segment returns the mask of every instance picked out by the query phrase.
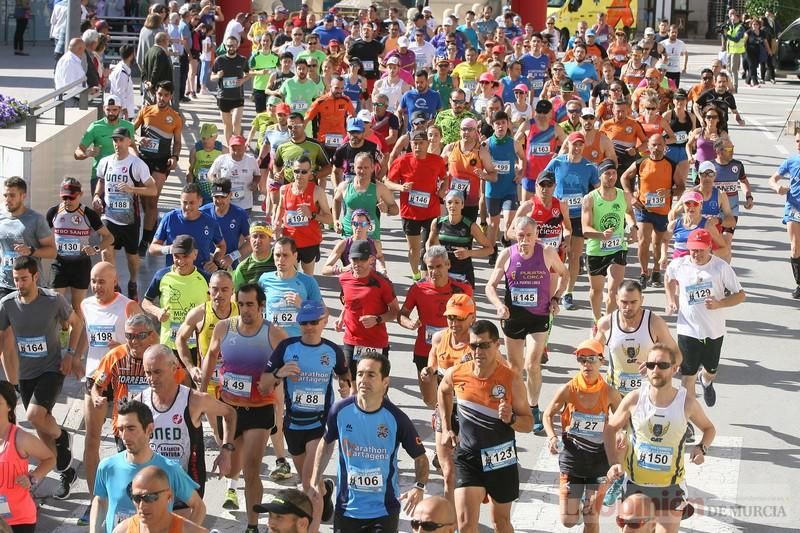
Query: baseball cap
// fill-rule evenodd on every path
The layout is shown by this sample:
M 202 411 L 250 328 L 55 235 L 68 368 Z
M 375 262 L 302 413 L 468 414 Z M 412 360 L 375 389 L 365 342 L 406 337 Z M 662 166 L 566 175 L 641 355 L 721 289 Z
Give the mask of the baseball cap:
M 448 17 L 442 22 L 443 26 L 452 26 L 453 24 L 453 20 Z
M 576 348 L 574 353 L 578 356 L 589 355 L 598 355 L 602 356 L 604 352 L 604 348 L 603 344 L 599 341 L 595 339 L 587 339 L 580 343 Z
M 548 100 L 539 100 L 536 104 L 535 108 L 535 112 L 541 114 L 545 114 L 550 112 L 553 108 L 552 103 Z
M 430 118 L 428 114 L 426 112 L 422 111 L 414 111 L 411 115 L 410 120 L 412 124 L 416 121 L 421 119 L 426 121 Z
M 230 180 L 226 178 L 223 178 L 212 181 L 212 196 L 226 196 L 231 193 L 232 189 L 232 184 Z
M 114 129 L 112 135 L 111 134 L 112 139 L 115 138 L 122 138 L 122 137 L 126 138 L 131 139 L 130 131 L 127 128 L 123 127 L 119 127 Z
M 591 107 L 583 107 L 581 111 L 581 117 L 585 117 L 590 116 L 595 117 L 596 115 L 595 110 Z
M 249 229 L 249 233 L 260 233 L 272 237 L 273 235 L 273 231 L 271 227 L 267 225 L 262 222 L 255 222 L 250 225 Z
M 190 8 L 190 6 L 188 3 L 181 6 L 178 11 L 179 14 L 182 15 L 188 12 Z
M 362 109 L 357 113 L 356 118 L 364 122 L 364 126 L 366 126 L 366 124 L 371 122 L 372 118 L 372 114 L 369 110 L 365 109 Z
M 401 36 L 397 41 L 397 46 L 400 48 L 407 48 L 409 44 L 408 38 L 404 36 Z
M 682 100 L 688 99 L 688 94 L 686 90 L 682 88 L 680 88 L 675 91 L 673 98 L 675 99 Z
M 568 78 L 563 80 L 562 80 L 560 84 L 560 90 L 563 92 L 570 92 L 574 91 L 574 84 L 572 80 Z
M 432 13 L 432 9 L 430 6 L 426 6 L 422 8 L 422 13 Z
M 97 20 L 94 25 L 94 28 L 99 31 L 103 29 L 105 29 L 109 28 L 109 25 L 107 21 L 100 19 L 102 20 Z M 182 13 L 179 11 L 180 14 L 184 14 Z
M 524 42 L 524 41 L 523 37 L 519 36 L 516 37 L 511 40 L 512 44 L 516 44 L 519 43 Z
M 681 204 L 688 202 L 694 202 L 699 204 L 703 204 L 703 197 L 701 193 L 696 191 L 685 191 L 680 200 Z
M 229 142 L 229 146 L 242 146 L 246 144 L 246 141 L 244 137 L 240 135 L 234 135 L 230 137 Z
M 271 513 L 283 515 L 289 514 L 293 514 L 301 518 L 306 518 L 312 521 L 312 506 L 309 497 L 304 493 L 296 489 L 283 489 L 278 491 L 270 502 L 265 504 L 257 504 L 253 506 L 253 511 L 257 513 Z
M 121 100 L 118 96 L 109 93 L 104 95 L 103 102 L 104 106 L 121 106 Z
M 200 138 L 209 138 L 218 135 L 218 129 L 216 125 L 209 123 L 205 123 L 201 125 L 200 132 Z
M 687 239 L 687 248 L 690 250 L 711 248 L 712 244 L 712 239 L 710 233 L 705 229 L 701 228 L 697 228 L 690 233 Z
M 441 56 L 443 57 L 439 57 L 436 62 L 437 65 L 441 65 L 445 64 L 450 65 L 451 62 L 450 61 L 447 57 Z
M 364 122 L 360 119 L 356 117 L 350 117 L 347 121 L 347 128 L 346 128 L 348 132 L 364 132 Z
M 475 313 L 476 307 L 472 298 L 465 294 L 453 294 L 447 302 L 444 314 L 447 315 L 454 315 L 463 318 Z
M 698 172 L 699 174 L 703 174 L 710 171 L 716 173 L 716 167 L 712 161 L 704 161 L 699 165 Z
M 613 160 L 609 159 L 605 159 L 597 165 L 599 175 L 607 171 L 612 169 L 617 171 L 617 164 Z
M 584 142 L 585 144 L 585 137 L 583 133 L 575 131 L 576 132 L 572 132 L 567 138 L 567 141 L 571 143 L 580 142 Z
M 586 37 L 592 37 L 596 36 L 596 33 L 594 29 L 590 29 L 585 32 Z
M 76 178 L 68 177 L 62 181 L 60 192 L 60 197 L 68 197 L 73 198 L 81 195 L 82 189 L 81 183 Z
M 282 99 L 277 96 L 273 95 L 271 96 L 270 96 L 267 103 L 270 105 L 277 105 L 281 103 L 282 103 Z
M 536 183 L 548 182 L 555 183 L 555 174 L 551 171 L 543 171 L 537 176 Z
M 521 83 L 515 86 L 514 85 L 513 91 L 516 91 L 529 92 L 529 88 L 523 83 Z
M 291 113 L 291 109 L 289 105 L 285 103 L 280 103 L 275 106 L 275 111 L 276 115 L 279 114 L 284 114 L 288 115 Z
M 171 254 L 188 254 L 195 250 L 195 243 L 193 237 L 190 235 L 184 234 L 176 236 L 171 246 Z
M 318 300 L 307 300 L 302 302 L 301 307 L 296 317 L 296 321 L 301 323 L 304 322 L 318 320 L 326 314 L 326 308 L 322 302 Z
M 651 27 L 646 27 L 644 31 L 644 35 L 655 35 L 655 30 Z
M 369 241 L 365 240 L 353 240 L 349 254 L 349 259 L 357 259 L 361 260 L 368 259 L 372 254 L 372 249 L 370 246 Z
M 427 135 L 425 131 L 423 130 L 416 130 L 411 133 L 411 140 L 427 140 Z
M 327 22 L 334 22 L 335 20 L 335 19 L 334 15 L 330 14 L 329 14 L 324 17 L 324 21 Z
M 330 39 L 328 42 L 328 47 L 335 44 L 335 45 L 339 45 L 340 43 L 340 41 L 339 40 L 334 38 L 335 39 Z
M 387 65 L 400 65 L 400 61 L 398 57 L 397 56 L 393 56 L 387 60 Z
M 501 45 L 496 45 L 492 47 L 491 52 L 493 53 L 497 53 L 501 54 L 505 53 L 505 46 Z
M 496 83 L 496 81 L 494 77 L 491 73 L 487 72 L 485 72 L 479 76 L 479 82 L 482 82 L 486 81 L 494 83 Z
M 647 70 L 645 76 L 648 77 L 661 77 L 661 72 L 657 69 L 652 67 L 648 69 Z

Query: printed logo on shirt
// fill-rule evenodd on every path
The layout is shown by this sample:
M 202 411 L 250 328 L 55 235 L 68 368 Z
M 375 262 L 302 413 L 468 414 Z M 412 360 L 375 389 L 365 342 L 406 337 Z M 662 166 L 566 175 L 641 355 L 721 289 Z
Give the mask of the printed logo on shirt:
M 327 354 L 323 354 L 320 358 L 320 364 L 324 366 L 329 366 L 330 362 L 330 358 Z
M 504 386 L 499 384 L 497 384 L 492 387 L 491 396 L 496 399 L 504 399 L 506 395 L 506 390 Z
M 389 435 L 389 429 L 386 425 L 381 423 L 377 427 L 377 436 L 380 438 L 386 439 Z

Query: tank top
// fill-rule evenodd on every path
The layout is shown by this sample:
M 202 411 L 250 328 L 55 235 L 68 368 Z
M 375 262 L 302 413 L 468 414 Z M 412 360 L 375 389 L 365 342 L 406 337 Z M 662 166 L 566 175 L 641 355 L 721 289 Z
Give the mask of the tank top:
M 196 150 L 195 155 L 195 162 L 192 168 L 192 173 L 198 182 L 208 182 L 207 174 L 215 159 L 223 153 L 219 150 L 215 149 L 209 150 L 200 150 Z
M 298 210 L 299 205 L 307 205 L 312 214 L 318 213 L 319 209 L 314 198 L 316 183 L 309 182 L 301 193 L 295 193 L 292 185 L 282 188 L 281 193 L 283 197 L 283 206 L 285 210 L 285 218 L 283 222 L 283 232 L 285 236 L 290 237 L 295 241 L 297 248 L 303 248 L 320 244 L 322 237 L 321 227 L 315 218 L 309 219 Z
M 128 316 L 128 311 L 135 302 L 120 294 L 115 292 L 115 298 L 107 305 L 100 304 L 95 297 L 86 298 L 81 303 L 81 307 L 85 320 L 88 339 L 88 350 L 86 360 L 86 377 L 92 377 L 102 358 L 109 350 L 109 344 L 112 340 L 121 344 L 125 343 L 125 323 Z
M 448 216 L 442 216 L 437 219 L 436 223 L 438 231 L 440 244 L 444 246 L 447 251 L 451 266 L 449 272 L 450 277 L 459 281 L 467 281 L 473 279 L 474 273 L 472 259 L 468 257 L 464 259 L 458 259 L 455 255 L 455 248 L 461 248 L 472 249 L 473 239 L 471 232 L 473 221 L 463 217 L 458 223 L 450 223 Z
M 511 122 L 514 124 L 520 124 L 531 119 L 533 114 L 533 109 L 531 105 L 527 103 L 527 108 L 523 111 L 519 111 L 517 107 L 516 103 L 511 103 L 509 107 L 511 112 Z
M 664 131 L 660 119 L 658 123 L 646 123 L 641 116 L 639 121 L 644 131 L 647 138 L 653 135 L 663 135 Z M 643 144 L 641 150 L 645 149 L 647 145 Z
M 650 383 L 645 380 L 641 385 L 639 400 L 630 419 L 631 441 L 628 445 L 624 467 L 629 478 L 638 485 L 662 487 L 681 483 L 685 477 L 684 464 L 685 436 L 687 425 L 685 413 L 686 388 L 680 387 L 673 401 L 667 407 L 658 407 L 649 400 Z
M 438 344 L 432 347 L 436 358 L 438 370 L 437 371 L 440 376 L 443 376 L 446 370 L 457 364 L 465 362 L 472 359 L 472 350 L 467 342 L 461 348 L 453 348 L 453 332 L 449 328 L 444 329 Z
M 222 379 L 221 399 L 230 405 L 242 407 L 259 407 L 268 405 L 274 402 L 274 393 L 264 395 L 259 392 L 257 385 L 260 378 L 273 351 L 269 335 L 271 326 L 269 322 L 264 321 L 259 331 L 251 336 L 244 336 L 239 331 L 239 321 L 237 316 L 230 319 L 228 330 L 221 344 L 222 364 Z
M 496 182 L 485 181 L 485 196 L 492 198 L 504 198 L 516 194 L 517 185 L 514 181 L 515 175 L 515 168 L 517 161 L 517 155 L 514 147 L 515 143 L 512 135 L 510 133 L 499 139 L 494 134 L 488 138 L 487 144 L 491 158 L 494 164 L 498 174 Z
M 648 65 L 643 63 L 641 67 L 635 68 L 628 63 L 628 66 L 624 69 L 624 73 L 622 74 L 621 79 L 627 86 L 631 93 L 637 88 L 639 84 L 644 78 Z
M 287 73 L 283 73 L 282 71 L 277 71 L 273 80 L 269 87 L 270 90 L 274 91 L 278 90 L 285 81 L 294 77 L 294 72 L 291 71 Z
M 598 131 L 594 131 L 594 140 L 590 143 L 586 143 L 582 152 L 583 157 L 596 164 L 600 163 L 603 158 L 603 153 L 600 148 L 600 142 L 603 134 Z
M 672 199 L 670 191 L 673 183 L 674 163 L 665 157 L 659 160 L 654 160 L 646 156 L 638 162 L 638 198 L 648 212 L 656 214 L 667 215 L 671 207 Z M 667 193 L 663 195 L 657 192 L 661 189 L 666 189 Z
M 151 449 L 165 457 L 179 463 L 194 481 L 204 487 L 206 476 L 205 455 L 202 424 L 193 426 L 189 406 L 191 390 L 184 385 L 179 385 L 177 394 L 172 404 L 164 411 L 159 411 L 154 404 L 152 388 L 145 390 L 142 394 L 142 402 L 150 408 L 154 418 L 154 428 L 150 441 Z
M 704 199 L 702 207 L 701 212 L 704 216 L 712 217 L 719 217 L 721 212 L 721 208 L 719 200 L 719 189 L 713 186 L 711 193 L 708 199 Z
M 716 156 L 714 148 L 714 141 L 706 138 L 705 135 L 705 130 L 703 130 L 701 134 L 697 137 L 696 142 L 695 165 L 699 168 L 699 164 L 705 161 L 710 161 L 714 160 Z
M 439 93 L 442 102 L 445 106 L 449 106 L 450 98 L 453 88 L 452 76 L 449 73 L 444 81 L 440 81 L 438 73 L 431 78 L 431 88 Z
M 681 216 L 675 219 L 675 225 L 673 231 L 674 248 L 673 255 L 673 259 L 683 257 L 689 254 L 689 251 L 687 247 L 688 235 L 695 229 L 704 228 L 708 219 L 701 216 L 699 223 L 693 227 L 687 227 L 684 222 L 684 217 Z
M 563 225 L 564 215 L 561 210 L 561 206 L 560 202 L 557 198 L 552 197 L 549 205 L 545 205 L 538 195 L 532 196 L 532 209 L 530 215 L 537 222 L 538 230 L 538 241 L 543 245 L 558 248 L 561 244 L 563 237 Z
M 612 237 L 606 240 L 595 238 L 586 239 L 586 253 L 590 256 L 609 256 L 628 248 L 624 232 L 625 228 L 625 220 L 624 215 L 627 209 L 624 190 L 614 188 L 616 195 L 614 199 L 610 201 L 603 198 L 600 188 L 593 190 L 590 194 L 593 202 L 592 211 L 592 227 L 598 231 L 614 228 L 614 232 Z
M 356 82 L 351 82 L 349 76 L 344 78 L 344 89 L 343 91 L 344 95 L 350 98 L 357 113 L 361 107 L 361 98 L 363 94 L 363 90 L 360 77 Z
M 59 261 L 72 261 L 89 259 L 82 252 L 83 248 L 89 245 L 89 237 L 93 231 L 83 206 L 79 206 L 75 211 L 68 211 L 61 203 L 52 222 L 52 227 Z
M 17 450 L 16 439 L 18 428 L 15 424 L 10 424 L 5 446 L 0 452 L 0 490 L 0 512 L 9 525 L 37 524 L 37 508 L 29 490 L 21 487 L 16 483 L 16 478 L 21 475 L 28 475 L 28 459 L 21 456 Z
M 204 316 L 201 327 L 196 333 L 199 352 L 198 354 L 200 361 L 203 361 L 208 351 L 213 333 L 214 328 L 219 321 L 231 317 L 239 315 L 238 310 L 238 304 L 232 300 L 230 314 L 225 317 L 219 317 L 213 309 L 213 303 L 209 300 L 204 305 Z M 221 357 L 218 357 L 217 364 L 209 382 L 208 391 L 212 396 L 217 397 L 217 386 L 219 382 L 219 371 L 221 367 Z
M 551 121 L 546 129 L 540 129 L 537 125 L 535 120 L 531 120 L 528 135 L 527 162 L 526 173 L 527 177 L 535 180 L 551 159 L 556 149 L 555 122 Z
M 512 245 L 507 267 L 505 273 L 506 284 L 505 303 L 509 308 L 516 307 L 538 316 L 548 316 L 549 312 L 551 292 L 551 275 L 544 258 L 544 248 L 541 243 L 535 242 L 532 256 L 526 259 L 520 255 L 518 244 Z
M 182 533 L 184 528 L 184 519 L 178 515 L 173 514 L 168 533 Z M 141 522 L 140 517 L 137 513 L 129 517 L 128 533 L 141 533 Z
M 670 127 L 675 134 L 676 138 L 676 142 L 672 146 L 684 148 L 688 140 L 688 137 L 692 130 L 692 121 L 688 111 L 686 113 L 686 120 L 682 122 L 679 119 L 677 114 L 673 108 L 670 115 Z
M 353 235 L 352 222 L 351 224 L 352 213 L 357 209 L 364 209 L 369 213 L 372 220 L 373 229 L 369 235 L 376 240 L 380 240 L 381 217 L 377 205 L 379 201 L 377 193 L 377 184 L 371 181 L 364 192 L 357 191 L 353 181 L 349 181 L 343 196 L 345 212 L 341 220 L 344 235 L 349 237 Z
M 639 371 L 639 365 L 643 358 L 642 354 L 647 354 L 655 341 L 652 335 L 650 327 L 652 314 L 650 310 L 643 309 L 642 319 L 633 331 L 624 331 L 621 327 L 619 321 L 619 309 L 613 312 L 610 321 L 610 327 L 606 344 L 609 356 L 609 365 L 606 376 L 608 383 L 623 395 L 640 388 L 643 378 Z
M 479 155 L 480 143 L 477 143 L 475 147 L 469 151 L 462 151 L 460 141 L 456 141 L 448 156 L 448 173 L 450 177 L 449 189 L 461 191 L 465 196 L 465 206 L 478 206 L 481 190 L 480 180 L 476 173 L 478 169 L 483 169 L 483 163 Z
M 384 78 L 380 92 L 386 95 L 388 99 L 387 111 L 391 113 L 395 113 L 399 110 L 400 101 L 403 95 L 403 79 L 399 78 L 395 84 L 391 84 L 388 77 Z
M 604 453 L 603 444 L 603 432 L 609 409 L 609 386 L 600 376 L 594 385 L 585 384 L 582 374 L 577 374 L 567 385 L 568 399 L 561 412 L 561 424 L 564 429 L 565 436 L 583 450 L 594 453 Z

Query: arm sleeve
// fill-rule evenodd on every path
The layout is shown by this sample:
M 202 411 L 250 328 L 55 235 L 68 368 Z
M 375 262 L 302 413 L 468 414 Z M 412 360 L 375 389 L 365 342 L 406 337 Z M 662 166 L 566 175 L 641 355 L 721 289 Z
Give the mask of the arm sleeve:
M 303 278 L 306 286 L 309 300 L 323 301 L 320 289 L 318 284 L 314 278 L 310 276 L 307 276 Z
M 414 309 L 417 305 L 416 301 L 418 291 L 416 283 L 410 287 L 408 291 L 407 295 L 402 306 L 402 310 L 410 311 Z
M 4 306 L 0 306 L 0 330 L 6 330 L 10 326 L 10 322 L 8 314 Z
M 219 243 L 224 241 L 224 237 L 223 237 L 221 229 L 218 223 L 214 222 L 213 226 L 213 239 L 212 239 L 215 244 L 219 244 Z
M 38 215 L 35 220 L 36 225 L 34 235 L 37 241 L 41 241 L 41 240 L 52 236 L 52 232 L 50 227 L 44 217 L 40 215 Z
M 155 233 L 154 238 L 156 240 L 162 241 L 166 244 L 172 244 L 168 240 L 169 234 L 168 236 L 167 225 L 170 217 L 166 214 L 160 221 Z
M 330 341 L 326 340 L 328 344 L 334 351 L 336 360 L 335 364 L 334 369 L 335 374 L 341 376 L 346 374 L 349 370 L 344 353 L 340 347 L 334 343 Z
M 58 310 L 57 316 L 62 323 L 68 320 L 73 310 L 71 305 L 66 299 L 63 295 L 57 293 L 56 299 L 56 303 Z
M 726 263 L 723 266 L 722 276 L 723 286 L 727 289 L 732 293 L 737 293 L 741 291 L 742 287 L 732 267 Z
M 98 467 L 94 485 L 94 495 L 108 500 L 108 494 L 106 485 L 105 480 L 105 461 L 102 461 Z
M 90 146 L 93 142 L 93 136 L 92 132 L 93 126 L 91 124 L 84 134 L 79 144 L 85 147 L 86 147 Z

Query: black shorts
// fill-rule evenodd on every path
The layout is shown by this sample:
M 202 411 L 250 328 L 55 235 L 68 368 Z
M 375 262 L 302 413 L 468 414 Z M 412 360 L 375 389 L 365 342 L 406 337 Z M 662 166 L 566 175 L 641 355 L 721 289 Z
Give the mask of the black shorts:
M 298 260 L 303 263 L 309 263 L 318 262 L 321 258 L 320 244 L 301 248 L 297 249 Z
M 413 361 L 417 369 L 417 375 L 426 367 L 427 367 L 428 357 L 427 355 L 423 356 L 415 353 L 413 356 Z
M 585 493 L 587 489 L 598 491 L 603 482 L 603 477 L 584 478 L 561 472 L 559 476 L 560 486 L 560 497 L 564 499 L 573 499 L 578 500 L 583 499 Z
M 166 174 L 169 172 L 169 164 L 168 162 L 169 158 L 163 158 L 159 157 L 147 158 L 142 157 L 143 162 L 144 161 L 151 173 L 156 172 Z
M 25 409 L 27 410 L 29 403 L 45 408 L 48 413 L 50 413 L 57 400 L 58 396 L 61 392 L 65 376 L 59 372 L 46 372 L 35 378 L 19 380 L 20 395 Z
M 284 435 L 289 453 L 293 456 L 298 456 L 306 453 L 306 443 L 322 438 L 325 428 L 321 426 L 313 429 L 305 430 L 289 429 L 290 422 L 289 418 L 284 418 Z
M 246 430 L 259 429 L 270 431 L 275 427 L 275 416 L 274 405 L 267 405 L 259 407 L 247 407 L 233 406 L 236 412 L 237 416 L 236 430 L 234 439 L 238 439 Z M 222 417 L 217 418 L 219 434 L 223 435 L 222 422 Z
M 474 222 L 478 222 L 479 212 L 479 205 L 472 206 L 466 206 L 462 208 L 462 216 Z
M 139 222 L 126 225 L 121 225 L 105 220 L 104 222 L 107 228 L 114 238 L 114 249 L 119 250 L 124 248 L 126 254 L 130 255 L 134 255 L 138 253 L 139 241 Z
M 264 90 L 255 89 L 254 88 L 252 92 L 256 110 L 256 113 L 261 113 L 266 111 L 267 107 L 267 96 Z
M 223 113 L 228 113 L 232 112 L 236 108 L 244 107 L 244 99 L 231 100 L 225 99 L 217 99 L 217 105 L 219 110 Z
M 508 319 L 501 321 L 501 325 L 504 335 L 508 338 L 518 340 L 524 340 L 527 335 L 546 332 L 550 329 L 550 315 L 535 315 L 523 309 L 513 306 L 509 308 L 510 315 Z
M 343 342 L 342 348 L 350 373 L 351 379 L 355 380 L 356 372 L 359 358 L 353 359 L 353 357 L 355 346 Z M 381 351 L 385 356 L 389 357 L 389 347 L 381 349 L 382 348 L 373 348 L 376 352 Z
M 707 338 L 702 340 L 678 334 L 678 346 L 682 354 L 683 358 L 680 368 L 683 376 L 691 376 L 697 374 L 701 366 L 710 374 L 715 374 L 718 368 L 721 355 L 721 350 L 724 337 L 722 336 L 716 339 Z
M 403 233 L 407 236 L 416 236 L 423 235 L 423 241 L 426 241 L 430 230 L 433 219 L 423 220 L 416 220 L 403 218 L 402 223 Z
M 574 237 L 583 238 L 582 221 L 581 217 L 570 217 L 571 226 L 572 230 L 571 236 Z
M 364 519 L 358 519 L 345 516 L 337 512 L 334 517 L 333 526 L 334 533 L 397 533 L 399 529 L 399 514 L 390 515 L 378 518 Z
M 490 217 L 497 217 L 504 211 L 515 211 L 519 207 L 519 203 L 516 192 L 515 193 L 499 198 L 485 197 L 486 210 Z
M 88 256 L 75 260 L 67 260 L 69 261 L 56 260 L 52 265 L 53 278 L 52 287 L 55 289 L 63 288 L 88 289 L 90 281 L 90 272 L 92 267 L 90 258 Z
M 559 469 L 561 473 L 567 475 L 570 481 L 578 484 L 599 485 L 598 479 L 606 476 L 610 467 L 607 457 L 602 445 L 597 449 L 590 448 L 584 443 L 568 436 L 562 437 L 563 449 L 559 455 Z
M 454 456 L 454 461 L 456 469 L 456 489 L 468 487 L 483 487 L 495 502 L 502 504 L 512 502 L 519 498 L 519 478 L 518 465 L 516 464 L 485 472 L 482 463 L 480 456 L 461 449 L 456 449 Z
M 595 256 L 587 255 L 588 270 L 590 276 L 606 276 L 608 273 L 608 268 L 613 264 L 624 266 L 626 265 L 627 257 L 627 250 L 620 250 L 613 254 L 602 256 Z
M 634 494 L 641 493 L 647 496 L 653 501 L 656 511 L 677 511 L 686 501 L 686 493 L 680 485 L 671 485 L 664 487 L 641 486 L 629 481 L 624 487 L 622 495 L 623 502 L 628 497 Z

